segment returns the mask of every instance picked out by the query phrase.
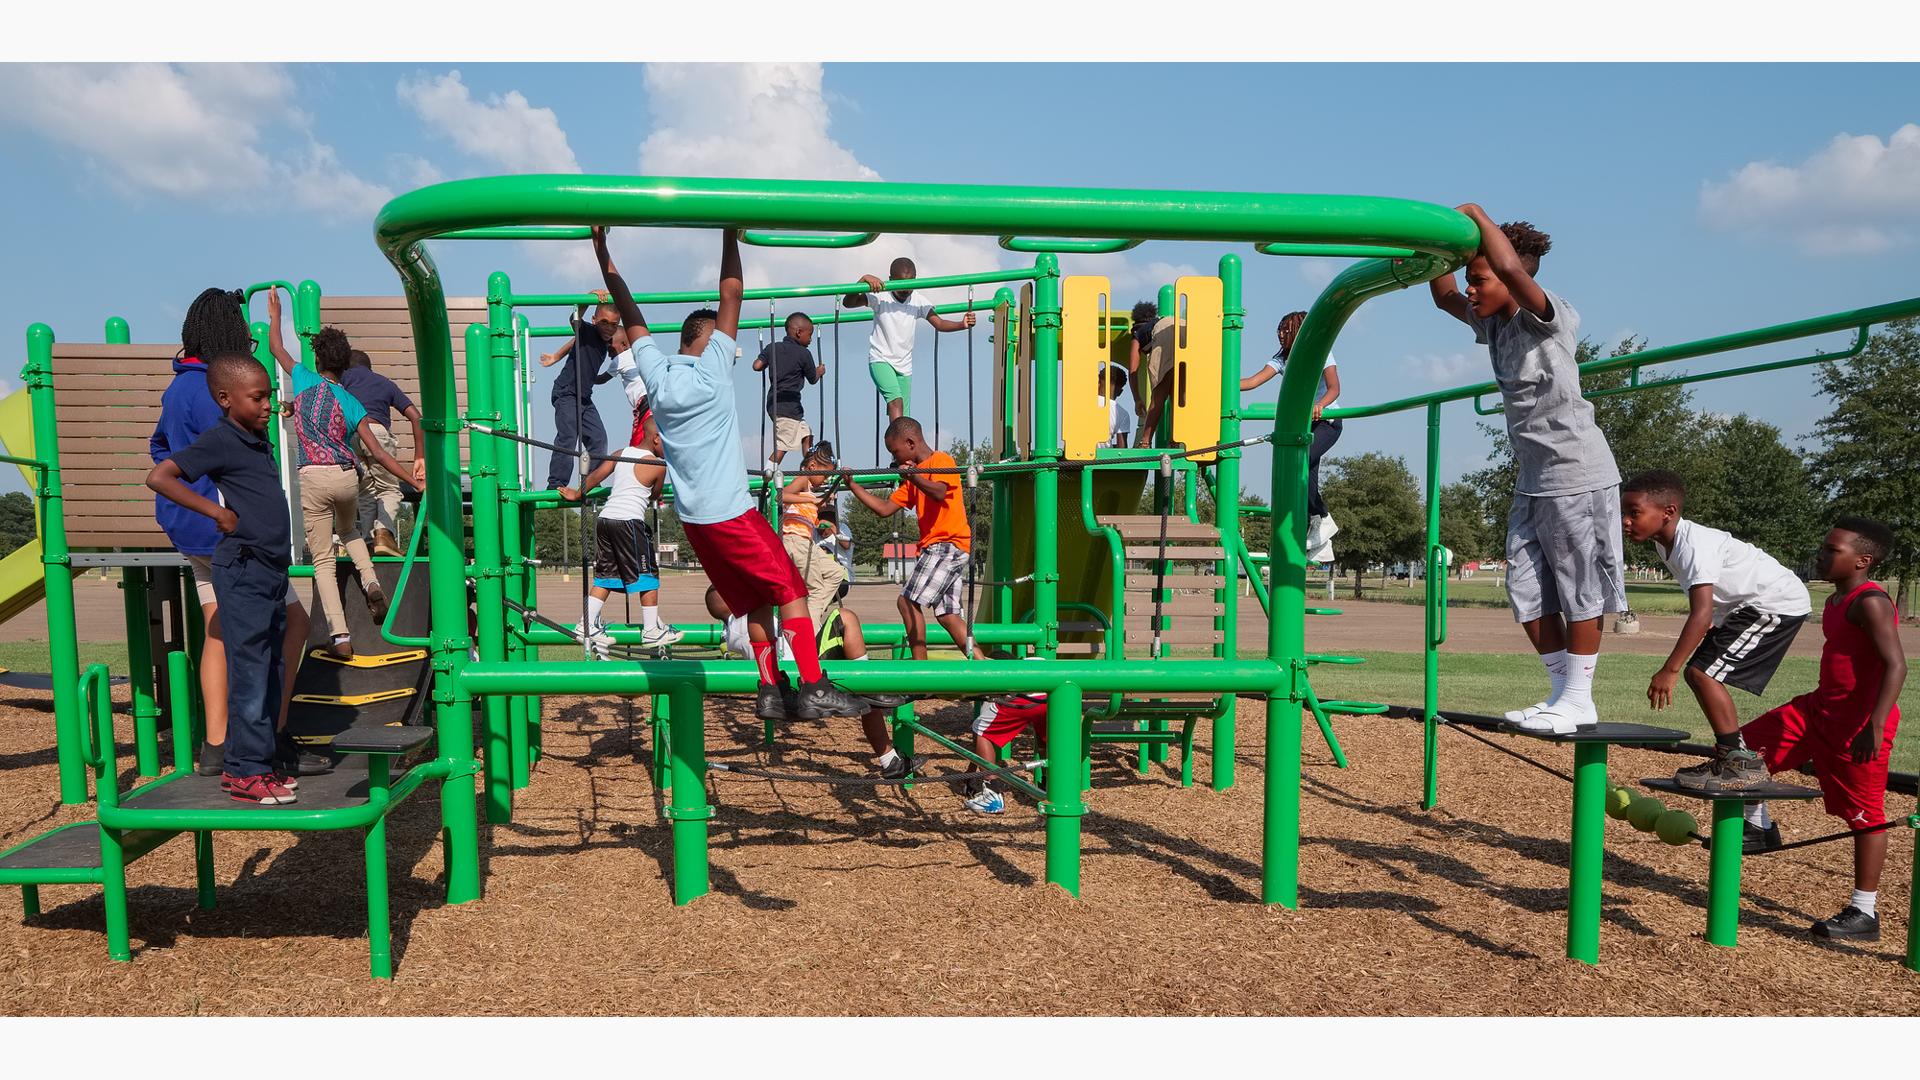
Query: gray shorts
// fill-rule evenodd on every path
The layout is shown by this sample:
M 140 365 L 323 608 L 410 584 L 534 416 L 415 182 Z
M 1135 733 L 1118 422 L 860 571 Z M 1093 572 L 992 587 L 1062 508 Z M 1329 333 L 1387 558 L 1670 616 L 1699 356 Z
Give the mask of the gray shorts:
M 1527 622 L 1558 612 L 1569 621 L 1582 621 L 1625 610 L 1622 546 L 1623 542 L 1619 485 L 1566 496 L 1515 496 L 1510 508 L 1507 544 L 1507 590 L 1516 621 Z
M 970 554 L 951 543 L 938 542 L 921 549 L 902 592 L 911 603 L 931 610 L 937 616 L 964 612 L 963 586 Z

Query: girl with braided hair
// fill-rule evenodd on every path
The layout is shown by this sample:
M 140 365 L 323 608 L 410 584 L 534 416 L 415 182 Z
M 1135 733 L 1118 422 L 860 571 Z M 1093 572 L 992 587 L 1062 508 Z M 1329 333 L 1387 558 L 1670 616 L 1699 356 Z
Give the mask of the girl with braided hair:
M 1341 384 L 1334 357 L 1328 355 L 1320 377 L 1312 410 L 1311 441 L 1308 457 L 1308 498 L 1309 526 L 1306 546 L 1309 558 L 1319 561 L 1331 561 L 1331 550 L 1327 546 L 1339 527 L 1331 517 L 1321 493 L 1320 468 L 1322 460 L 1343 433 L 1344 421 L 1322 419 L 1322 412 L 1335 406 L 1341 394 Z M 1297 310 L 1284 315 L 1277 328 L 1279 349 L 1259 370 L 1241 380 L 1240 390 L 1244 393 L 1283 373 L 1291 350 L 1306 317 L 1306 312 Z

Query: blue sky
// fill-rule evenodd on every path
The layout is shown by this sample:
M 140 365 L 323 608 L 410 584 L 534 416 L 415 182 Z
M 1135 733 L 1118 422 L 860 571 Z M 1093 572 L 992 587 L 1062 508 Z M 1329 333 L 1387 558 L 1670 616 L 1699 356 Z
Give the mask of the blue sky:
M 1609 343 L 1630 332 L 1661 344 L 1913 295 L 1913 244 L 1920 235 L 1920 127 L 1920 69 L 1905 65 L 859 65 L 453 65 L 441 63 L 214 68 L 119 65 L 0 69 L 0 205 L 8 240 L 0 315 L 20 358 L 27 323 L 46 320 L 66 340 L 97 340 L 105 316 L 126 316 L 138 341 L 174 339 L 184 304 L 205 285 L 313 277 L 331 294 L 396 293 L 397 281 L 371 243 L 371 214 L 387 196 L 436 179 L 517 171 L 692 174 L 1352 193 L 1483 203 L 1498 219 L 1528 218 L 1555 238 L 1542 278 L 1581 313 L 1585 334 Z M 1336 345 L 1349 405 L 1484 378 L 1485 355 L 1417 290 L 1370 303 Z M 891 236 L 857 254 L 747 251 L 752 283 L 847 280 L 909 251 L 928 275 L 1014 263 L 984 240 Z M 488 271 L 505 268 L 523 290 L 589 286 L 583 245 L 440 244 L 434 250 L 452 294 L 480 294 Z M 1338 264 L 1262 257 L 1242 247 L 1248 296 L 1247 368 L 1266 355 L 1278 316 L 1308 303 Z M 1749 413 L 1803 436 L 1827 409 L 1804 370 L 1707 385 L 1697 400 L 1716 411 Z M 715 246 L 710 236 L 617 234 L 615 250 L 636 287 L 668 289 L 708 285 Z M 1224 247 L 1159 243 L 1069 267 L 1111 275 L 1124 301 L 1181 272 L 1212 269 Z M 1390 419 L 1354 422 L 1336 452 L 1403 453 L 1418 472 L 1424 434 L 1419 423 Z M 840 417 L 856 464 L 872 453 L 870 384 L 849 366 Z M 1463 406 L 1449 409 L 1442 465 L 1448 479 L 1482 464 L 1486 449 Z M 943 430 L 964 433 L 964 341 L 942 340 Z M 758 445 L 757 391 L 741 372 L 742 431 Z M 1267 455 L 1254 453 L 1245 483 L 1264 490 Z M 931 405 L 923 335 L 917 412 Z M 849 362 L 863 360 L 864 329 L 846 333 Z M 609 386 L 601 410 L 614 419 L 624 406 Z

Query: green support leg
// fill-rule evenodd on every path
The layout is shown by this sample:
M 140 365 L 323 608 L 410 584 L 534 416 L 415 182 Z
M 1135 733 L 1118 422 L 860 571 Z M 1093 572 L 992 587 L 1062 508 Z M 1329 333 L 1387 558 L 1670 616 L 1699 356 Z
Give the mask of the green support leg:
M 668 791 L 671 786 L 671 776 L 669 764 L 670 728 L 669 721 L 669 696 L 662 693 L 656 693 L 650 696 L 651 752 L 651 778 L 657 790 Z
M 1082 769 L 1064 766 L 1083 757 L 1082 691 L 1078 685 L 1069 682 L 1053 690 L 1047 698 L 1048 758 L 1057 765 L 1046 770 L 1045 777 L 1048 798 L 1040 807 L 1045 818 L 1046 880 L 1077 898 L 1080 894 L 1080 852 L 1082 819 L 1084 808 L 1081 798 Z
M 776 729 L 775 721 L 770 718 L 763 718 L 763 746 L 770 749 L 775 745 Z
M 667 811 L 672 827 L 674 902 L 683 906 L 710 891 L 709 826 L 712 810 L 706 799 L 703 698 L 697 686 L 677 684 L 670 690 L 672 799 Z
M 1712 819 L 1707 934 L 1709 943 L 1730 948 L 1737 944 L 1740 898 L 1740 887 L 1744 841 L 1743 799 L 1715 799 L 1712 803 Z
M 216 900 L 215 883 L 215 868 L 211 830 L 201 830 L 194 833 L 194 852 L 196 872 L 196 897 L 198 907 L 202 910 L 214 910 Z
M 1309 684 L 1303 684 L 1307 707 L 1313 716 L 1338 768 L 1345 770 L 1348 766 L 1348 761 L 1340 744 L 1331 726 L 1330 719 Z
M 1598 955 L 1604 852 L 1605 807 L 1604 803 L 1607 778 L 1608 745 L 1602 742 L 1575 743 L 1575 774 L 1572 819 L 1571 870 L 1568 915 L 1567 956 L 1591 964 L 1598 964 Z
M 103 900 L 110 959 L 117 961 L 131 961 L 131 956 L 125 869 L 126 864 L 122 838 L 118 831 L 101 828 Z
M 364 841 L 367 887 L 368 928 L 371 977 L 378 979 L 392 979 L 392 967 L 386 818 L 383 813 L 366 828 Z M 383 754 L 369 757 L 370 786 L 376 797 L 383 797 L 388 789 L 390 762 Z
M 1912 861 L 1912 878 L 1909 896 L 1908 932 L 1905 967 L 1911 971 L 1920 972 L 1920 829 L 1916 829 L 1914 857 Z
M 1191 787 L 1193 782 L 1194 732 L 1198 719 L 1188 719 L 1184 725 L 1181 743 L 1181 784 L 1182 788 Z
M 147 571 L 138 567 L 124 567 L 121 585 L 127 637 L 128 658 L 137 773 L 141 776 L 158 776 L 161 769 L 157 736 L 159 709 L 155 686 Z
M 31 919 L 39 915 L 41 911 L 38 885 L 22 885 L 23 918 Z
M 1263 902 L 1291 908 L 1298 908 L 1298 858 L 1301 772 L 1301 740 L 1300 703 L 1284 695 L 1274 695 L 1267 700 L 1266 734 L 1268 765 L 1263 812 Z

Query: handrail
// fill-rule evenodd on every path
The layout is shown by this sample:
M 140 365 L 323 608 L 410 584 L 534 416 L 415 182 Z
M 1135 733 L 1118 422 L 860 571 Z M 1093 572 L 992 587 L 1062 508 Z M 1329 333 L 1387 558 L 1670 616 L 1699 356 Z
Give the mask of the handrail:
M 1299 256 L 1337 258 L 1410 258 L 1419 253 L 1407 248 L 1372 245 L 1267 242 L 1255 244 L 1255 249 L 1258 253 L 1271 256 Z
M 1124 613 L 1125 564 L 1123 540 L 1116 529 L 1099 523 L 1093 511 L 1093 469 L 1081 469 L 1080 506 L 1083 526 L 1091 538 L 1105 540 L 1108 547 L 1112 581 L 1111 596 L 1111 610 L 1117 618 Z M 1115 622 L 1109 621 L 1104 633 L 1103 655 L 1109 658 L 1119 658 L 1123 652 L 1123 638 Z
M 1667 346 L 1592 361 L 1579 367 L 1583 375 L 1628 368 L 1637 368 L 1816 336 L 1842 330 L 1864 330 L 1871 326 L 1920 315 L 1920 297 L 1898 301 Z M 1385 415 L 1497 392 L 1498 382 L 1488 381 L 1373 405 L 1330 409 L 1322 413 L 1325 419 L 1349 419 Z M 1677 377 L 1693 381 L 1800 365 L 1853 354 L 1834 353 L 1714 373 Z M 1242 406 L 1242 418 L 1272 420 L 1277 407 L 1270 402 Z
M 848 324 L 872 321 L 873 311 L 867 308 L 843 309 L 819 314 L 807 313 L 816 325 L 839 323 Z M 977 298 L 971 302 L 961 301 L 935 305 L 934 312 L 940 314 L 950 314 L 994 309 L 997 305 L 988 298 Z M 544 338 L 573 337 L 577 330 L 570 325 L 529 327 L 529 337 Z M 740 330 L 767 329 L 784 324 L 785 316 L 776 318 L 763 316 L 742 319 L 739 325 Z M 648 321 L 649 330 L 656 334 L 678 334 L 683 322 Z
M 1021 253 L 1091 254 L 1107 254 L 1127 251 L 1139 246 L 1143 241 L 1139 239 L 1051 238 L 1004 235 L 998 238 L 998 246 L 1005 250 Z
M 844 249 L 869 245 L 881 235 L 876 232 L 825 234 L 785 233 L 756 230 L 744 230 L 739 239 L 747 245 L 777 248 Z
M 880 291 L 928 289 L 1032 280 L 1039 274 L 1033 266 L 885 282 Z M 743 301 L 837 296 L 874 292 L 864 280 L 845 283 L 750 288 L 743 291 Z M 603 303 L 594 293 L 509 295 L 505 300 L 512 307 L 570 307 Z M 635 293 L 634 301 L 640 305 L 713 303 L 718 300 L 717 290 Z
M 434 239 L 487 240 L 589 240 L 591 236 L 591 226 L 538 226 L 522 225 L 479 228 L 459 230 L 439 235 Z

